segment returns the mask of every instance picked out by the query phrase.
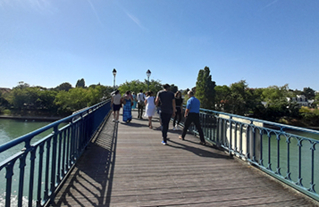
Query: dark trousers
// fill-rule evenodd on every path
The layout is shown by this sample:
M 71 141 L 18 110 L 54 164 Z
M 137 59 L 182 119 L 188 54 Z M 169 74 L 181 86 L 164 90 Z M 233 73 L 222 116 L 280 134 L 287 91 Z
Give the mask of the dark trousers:
M 175 126 L 177 120 L 177 126 L 180 122 L 182 117 L 181 110 L 181 108 L 180 107 L 176 107 L 176 110 L 178 111 L 176 111 L 173 123 L 173 126 Z
M 191 123 L 194 123 L 198 132 L 199 132 L 199 134 L 201 142 L 205 142 L 205 141 L 202 129 L 200 124 L 199 115 L 198 113 L 189 113 L 185 121 L 183 130 L 182 134 L 182 138 L 184 138 Z
M 139 104 L 138 105 L 138 118 L 142 118 L 143 114 L 143 110 L 144 106 Z
M 172 114 L 164 113 L 160 113 L 160 115 L 162 123 L 162 134 L 163 140 L 166 144 L 167 140 L 167 133 L 169 126 L 169 124 Z

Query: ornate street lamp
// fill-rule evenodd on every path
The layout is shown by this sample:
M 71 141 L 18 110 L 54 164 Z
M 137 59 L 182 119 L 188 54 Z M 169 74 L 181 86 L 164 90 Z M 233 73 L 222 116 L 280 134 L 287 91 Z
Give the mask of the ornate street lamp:
M 149 90 L 149 78 L 151 74 L 151 71 L 148 69 L 146 73 L 146 74 L 148 78 L 148 92 Z
M 117 73 L 116 69 L 114 68 L 112 72 L 114 77 L 114 82 L 113 87 L 115 91 L 115 77 Z

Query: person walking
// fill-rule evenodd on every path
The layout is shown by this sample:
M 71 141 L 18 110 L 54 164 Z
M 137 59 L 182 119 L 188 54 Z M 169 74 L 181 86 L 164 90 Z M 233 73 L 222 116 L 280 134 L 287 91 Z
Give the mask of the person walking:
M 133 102 L 132 97 L 130 94 L 130 91 L 126 91 L 125 95 L 122 97 L 123 109 L 123 122 L 128 123 L 132 120 L 131 107 L 131 103 Z
M 194 93 L 193 91 L 189 91 L 188 94 L 189 98 L 187 102 L 185 113 L 184 117 L 186 118 L 184 125 L 184 126 L 181 137 L 180 135 L 179 138 L 183 140 L 184 140 L 186 134 L 189 127 L 191 123 L 194 123 L 198 132 L 199 132 L 200 140 L 200 144 L 204 145 L 206 144 L 203 133 L 200 123 L 199 116 L 200 105 L 200 101 L 196 98 L 194 97 Z
M 156 109 L 155 103 L 155 99 L 152 95 L 154 94 L 150 91 L 148 93 L 147 91 L 147 96 L 145 100 L 145 117 L 147 117 L 149 122 L 148 126 L 149 126 L 150 130 L 151 129 L 153 128 L 152 123 L 152 117 L 154 116 Z
M 119 92 L 119 90 L 117 90 L 112 94 L 111 103 L 111 108 L 113 108 L 113 122 L 120 122 L 118 121 L 119 119 L 119 111 L 121 107 L 121 96 Z
M 176 111 L 173 123 L 173 130 L 178 129 L 178 127 L 182 117 L 182 109 L 183 99 L 181 95 L 181 92 L 179 91 L 178 90 L 175 94 Z
M 162 143 L 163 145 L 167 145 L 167 132 L 169 127 L 169 123 L 172 116 L 175 116 L 175 102 L 174 93 L 173 93 L 169 91 L 170 87 L 170 85 L 169 84 L 165 84 L 164 86 L 163 84 L 163 90 L 158 92 L 156 99 L 156 104 L 157 106 L 160 100 L 161 104 L 161 107 L 160 116 L 162 123 L 162 135 L 163 139 Z
M 144 104 L 145 98 L 145 93 L 144 95 L 143 90 L 140 90 L 140 93 L 137 94 L 137 98 L 138 104 L 137 102 L 138 106 L 138 118 L 141 119 L 142 119 L 143 111 L 145 103 Z
M 137 102 L 136 99 L 137 101 L 136 96 L 135 92 L 132 93 L 133 101 L 132 109 L 136 109 Z

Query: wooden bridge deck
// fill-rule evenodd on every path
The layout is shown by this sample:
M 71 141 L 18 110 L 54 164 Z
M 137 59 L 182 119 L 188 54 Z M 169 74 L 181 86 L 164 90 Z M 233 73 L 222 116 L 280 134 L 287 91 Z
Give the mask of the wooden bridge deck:
M 90 145 L 85 153 L 79 160 L 74 169 L 50 206 L 126 206 L 220 206 L 317 206 L 317 204 L 300 193 L 284 186 L 258 170 L 235 158 L 231 158 L 225 153 L 211 147 L 199 145 L 199 140 L 191 135 L 187 135 L 185 141 L 177 139 L 181 131 L 174 131 L 170 129 L 168 136 L 170 138 L 169 145 L 165 146 L 161 145 L 161 131 L 157 129 L 148 129 L 146 120 L 133 119 L 130 124 L 114 123 L 110 117 L 99 135 Z M 154 119 L 153 128 L 159 127 L 158 119 Z M 132 117 L 138 117 L 135 110 Z

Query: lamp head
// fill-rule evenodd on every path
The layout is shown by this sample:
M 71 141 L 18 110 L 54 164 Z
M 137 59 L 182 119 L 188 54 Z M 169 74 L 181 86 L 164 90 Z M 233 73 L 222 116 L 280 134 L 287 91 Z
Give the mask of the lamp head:
M 116 70 L 115 67 L 112 72 L 115 77 L 117 72 Z

